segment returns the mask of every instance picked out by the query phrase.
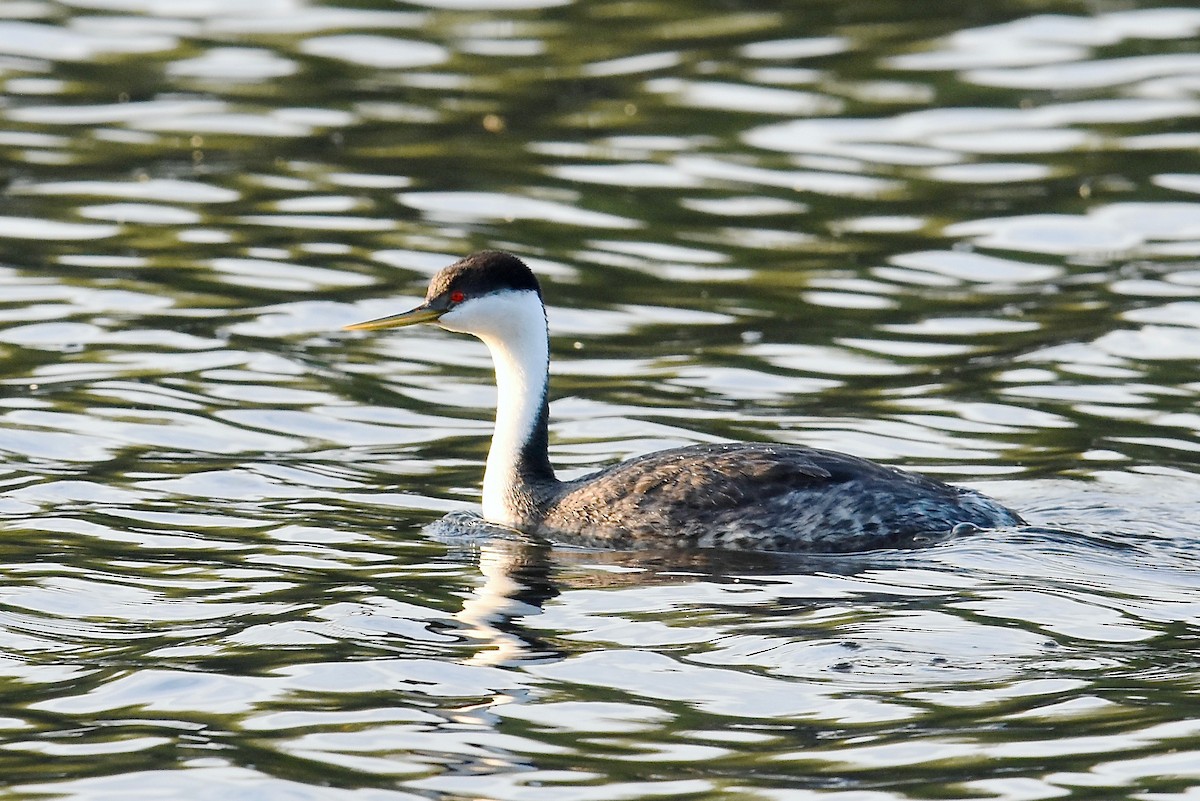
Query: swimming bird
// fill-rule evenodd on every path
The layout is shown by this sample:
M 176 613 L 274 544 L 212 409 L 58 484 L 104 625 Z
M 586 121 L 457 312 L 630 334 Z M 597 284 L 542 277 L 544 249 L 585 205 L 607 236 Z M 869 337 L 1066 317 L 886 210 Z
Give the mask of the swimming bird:
M 708 547 L 784 551 L 844 552 L 889 547 L 922 537 L 969 529 L 1014 526 L 1023 522 L 1017 514 L 978 492 L 846 454 L 794 445 L 763 443 L 701 444 L 648 453 L 572 481 L 559 481 L 548 456 L 549 331 L 542 290 L 533 272 L 516 255 L 484 250 L 442 269 L 431 279 L 424 303 L 407 312 L 346 326 L 347 330 L 379 330 L 430 322 L 446 330 L 474 335 L 488 347 L 493 361 L 498 392 L 495 426 L 483 478 L 482 515 L 487 521 L 558 542 L 595 547 L 628 548 Z

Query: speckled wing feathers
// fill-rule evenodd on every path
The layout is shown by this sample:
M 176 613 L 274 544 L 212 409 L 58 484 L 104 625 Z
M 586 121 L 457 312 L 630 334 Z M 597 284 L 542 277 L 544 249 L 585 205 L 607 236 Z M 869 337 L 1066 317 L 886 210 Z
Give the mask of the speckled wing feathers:
M 770 496 L 800 485 L 822 482 L 830 478 L 830 473 L 813 463 L 793 458 L 781 458 L 768 447 L 742 449 L 702 449 L 703 459 L 698 459 L 696 449 L 676 449 L 633 460 L 605 474 L 614 490 L 624 484 L 628 490 L 617 497 L 635 499 L 639 506 L 667 505 L 714 509 L 744 505 L 758 496 Z
M 548 537 L 577 544 L 628 547 L 662 545 L 773 548 L 781 550 L 851 550 L 870 542 L 875 548 L 919 531 L 949 530 L 960 521 L 983 526 L 1015 524 L 1020 519 L 977 493 L 844 454 L 794 446 L 740 443 L 676 448 L 639 457 L 583 479 L 562 485 L 556 498 L 550 499 L 538 528 Z

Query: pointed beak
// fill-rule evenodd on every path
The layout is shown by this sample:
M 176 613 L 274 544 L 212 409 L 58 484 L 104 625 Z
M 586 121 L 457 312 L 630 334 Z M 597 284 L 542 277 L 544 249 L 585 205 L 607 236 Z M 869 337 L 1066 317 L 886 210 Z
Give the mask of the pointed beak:
M 434 308 L 427 303 L 410 310 L 399 314 L 344 326 L 342 330 L 353 331 L 362 331 L 379 330 L 413 325 L 420 323 L 436 321 L 446 310 Z

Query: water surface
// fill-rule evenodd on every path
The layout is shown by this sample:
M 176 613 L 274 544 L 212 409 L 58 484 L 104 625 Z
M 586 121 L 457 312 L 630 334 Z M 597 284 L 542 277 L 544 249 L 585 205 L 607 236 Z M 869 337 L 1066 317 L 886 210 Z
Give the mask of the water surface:
M 843 2 L 794 4 L 472 0 L 384 3 L 75 0 L 9 3 L 0 8 L 0 326 L 4 557 L 0 564 L 0 782 L 13 798 L 500 799 L 882 799 L 1194 798 L 1200 772 L 1198 693 L 1200 360 L 1200 12 L 1185 5 L 981 2 L 946 11 L 936 4 Z M 565 476 L 668 445 L 741 438 L 841 449 L 981 488 L 1025 514 L 1029 529 L 973 535 L 926 550 L 831 557 L 585 552 L 489 536 L 446 538 L 432 522 L 476 507 L 494 400 L 488 356 L 479 343 L 430 328 L 371 336 L 341 334 L 340 325 L 408 308 L 435 269 L 483 246 L 517 251 L 543 276 L 554 351 L 552 456 Z

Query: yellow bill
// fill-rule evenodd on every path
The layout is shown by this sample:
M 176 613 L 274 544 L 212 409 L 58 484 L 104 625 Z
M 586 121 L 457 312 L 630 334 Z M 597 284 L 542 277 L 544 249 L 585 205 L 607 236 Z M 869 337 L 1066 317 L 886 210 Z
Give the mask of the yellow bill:
M 344 326 L 342 330 L 355 331 L 379 330 L 407 326 L 436 320 L 446 311 L 442 309 L 437 309 L 426 304 L 399 314 Z

